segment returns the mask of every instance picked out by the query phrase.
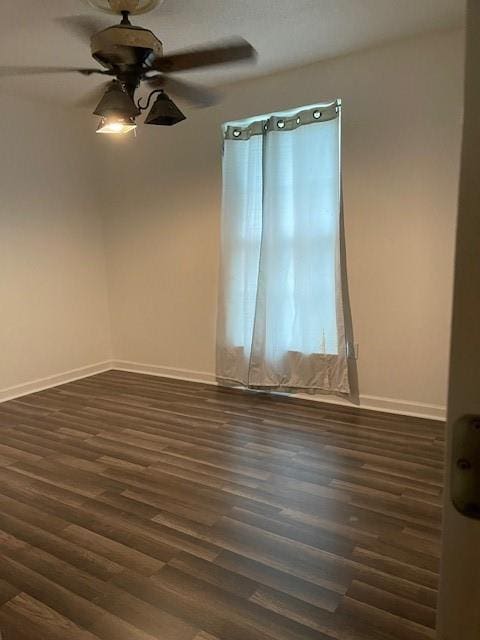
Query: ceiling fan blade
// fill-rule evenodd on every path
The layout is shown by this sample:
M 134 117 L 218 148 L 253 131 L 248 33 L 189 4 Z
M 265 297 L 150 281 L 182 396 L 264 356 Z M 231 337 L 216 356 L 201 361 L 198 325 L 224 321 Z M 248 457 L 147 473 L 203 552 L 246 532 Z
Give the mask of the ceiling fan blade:
M 242 38 L 234 38 L 212 47 L 199 48 L 182 51 L 154 59 L 150 69 L 168 73 L 188 70 L 196 68 L 256 58 L 256 51 L 252 45 Z
M 94 68 L 84 68 L 62 67 L 24 67 L 4 66 L 0 68 L 0 77 L 21 76 L 27 75 L 50 74 L 73 73 L 79 73 L 85 75 L 97 74 L 106 75 L 111 75 L 111 71 Z
M 220 98 L 220 94 L 216 91 L 208 88 L 178 80 L 169 76 L 161 75 L 157 75 L 146 79 L 147 84 L 152 88 L 160 88 L 164 89 L 173 95 L 189 102 L 196 107 L 209 107 L 219 102 Z
M 59 17 L 55 21 L 60 24 L 63 28 L 69 31 L 70 33 L 84 41 L 90 42 L 91 37 L 95 34 L 111 25 L 111 24 L 93 17 L 85 15 L 78 15 L 74 16 Z
M 100 101 L 112 81 L 108 81 L 96 86 L 82 96 L 79 100 L 75 101 L 74 106 L 78 108 L 95 108 Z

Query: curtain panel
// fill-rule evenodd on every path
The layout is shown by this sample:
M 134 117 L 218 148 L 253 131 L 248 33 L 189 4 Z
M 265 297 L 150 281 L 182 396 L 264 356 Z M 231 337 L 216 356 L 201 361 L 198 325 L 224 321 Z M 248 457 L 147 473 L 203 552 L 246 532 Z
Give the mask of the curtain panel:
M 217 378 L 221 384 L 235 384 L 251 388 L 350 394 L 348 354 L 353 352 L 346 333 L 345 302 L 346 293 L 341 196 L 341 131 L 340 102 L 328 104 L 229 124 L 224 127 L 222 221 L 220 282 L 217 327 Z

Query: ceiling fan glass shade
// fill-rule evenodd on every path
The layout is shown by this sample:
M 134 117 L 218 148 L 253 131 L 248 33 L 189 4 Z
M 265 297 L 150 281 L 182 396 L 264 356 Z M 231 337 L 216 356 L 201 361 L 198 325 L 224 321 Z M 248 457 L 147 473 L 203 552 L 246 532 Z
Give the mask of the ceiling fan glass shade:
M 109 117 L 114 116 L 127 119 L 134 118 L 141 113 L 130 96 L 126 93 L 118 82 L 112 82 L 108 87 L 103 97 L 93 113 L 102 117 Z
M 108 87 L 102 99 L 95 109 L 94 114 L 102 117 L 96 133 L 119 134 L 124 134 L 136 128 L 135 116 L 139 115 L 140 111 L 130 96 L 126 93 L 118 82 L 112 82 Z
M 153 106 L 145 120 L 145 124 L 164 126 L 172 126 L 186 119 L 185 115 L 180 110 L 163 90 L 158 96 Z
M 113 134 L 118 135 L 125 134 L 135 129 L 137 125 L 134 117 L 128 118 L 121 118 L 113 116 L 102 117 L 98 127 L 96 133 Z

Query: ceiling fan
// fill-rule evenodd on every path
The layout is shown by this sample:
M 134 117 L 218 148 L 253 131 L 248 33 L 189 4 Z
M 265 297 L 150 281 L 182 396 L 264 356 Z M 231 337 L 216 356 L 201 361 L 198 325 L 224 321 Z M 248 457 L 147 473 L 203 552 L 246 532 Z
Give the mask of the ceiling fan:
M 130 16 L 147 12 L 159 4 L 159 0 L 87 0 L 90 4 L 106 12 L 123 16 L 120 24 L 104 28 L 97 20 L 87 16 L 76 16 L 60 19 L 61 24 L 76 35 L 90 41 L 92 57 L 102 66 L 93 68 L 45 67 L 0 67 L 0 76 L 39 74 L 78 73 L 87 76 L 96 74 L 112 78 L 95 90 L 95 94 L 105 92 L 93 114 L 101 117 L 97 133 L 123 134 L 136 129 L 136 117 L 149 108 L 153 96 L 158 96 L 145 120 L 145 124 L 171 126 L 185 119 L 184 115 L 167 94 L 166 90 L 196 106 L 208 106 L 217 102 L 215 91 L 173 78 L 170 74 L 198 68 L 256 58 L 256 50 L 243 38 L 235 38 L 210 46 L 164 55 L 162 42 L 148 29 L 131 25 Z M 135 98 L 136 91 L 143 82 L 151 90 L 145 104 Z

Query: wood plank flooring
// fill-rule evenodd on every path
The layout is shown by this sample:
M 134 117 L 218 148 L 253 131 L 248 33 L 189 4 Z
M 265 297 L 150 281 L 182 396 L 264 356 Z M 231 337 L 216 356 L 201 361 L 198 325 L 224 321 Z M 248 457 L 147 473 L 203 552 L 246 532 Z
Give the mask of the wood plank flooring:
M 5 640 L 433 640 L 438 573 L 443 459 L 443 423 L 244 392 L 117 371 L 111 371 L 0 405 L 0 630 Z

